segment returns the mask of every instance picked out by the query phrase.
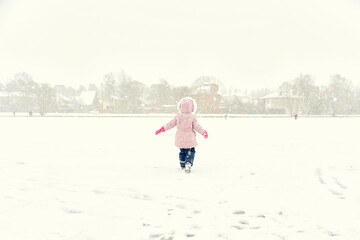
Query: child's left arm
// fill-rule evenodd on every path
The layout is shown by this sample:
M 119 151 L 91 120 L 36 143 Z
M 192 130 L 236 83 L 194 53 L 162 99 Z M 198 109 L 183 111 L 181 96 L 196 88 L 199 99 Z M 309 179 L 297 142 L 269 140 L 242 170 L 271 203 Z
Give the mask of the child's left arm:
M 206 138 L 208 138 L 208 134 L 206 130 L 204 129 L 203 128 L 198 122 L 196 118 L 195 117 L 193 124 L 193 129 L 202 135 Z

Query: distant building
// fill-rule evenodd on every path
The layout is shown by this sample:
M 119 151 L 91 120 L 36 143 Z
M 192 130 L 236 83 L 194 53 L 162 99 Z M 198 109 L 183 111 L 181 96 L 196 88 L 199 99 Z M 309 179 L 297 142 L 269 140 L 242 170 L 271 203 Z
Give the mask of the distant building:
M 220 103 L 221 101 L 221 97 L 219 93 L 218 92 L 219 88 L 217 84 L 213 84 L 207 83 L 195 89 L 193 96 L 194 99 L 196 100 L 198 109 L 198 113 L 210 114 L 221 113 Z
M 236 95 L 229 95 L 231 96 L 227 96 L 223 97 L 223 101 L 222 105 L 224 112 L 228 113 L 228 112 L 241 114 L 250 112 L 249 111 L 248 106 L 250 104 L 250 100 L 248 96 L 240 95 L 242 96 Z
M 0 94 L 0 111 L 8 111 L 12 112 L 17 111 L 26 111 L 29 109 L 25 109 L 24 107 L 22 107 L 25 100 L 24 99 L 24 98 L 20 92 L 9 92 L 1 91 Z
M 0 111 L 8 111 L 9 101 L 9 93 L 7 92 L 1 91 L 0 94 Z
M 224 97 L 224 100 L 230 103 L 239 103 L 246 104 L 250 102 L 250 100 L 248 96 L 246 96 L 240 95 L 242 96 L 234 95 L 230 95 L 232 96 L 228 96 Z
M 75 108 L 74 100 L 59 93 L 56 93 L 57 111 L 60 112 L 67 113 L 74 112 Z
M 262 106 L 266 114 L 288 114 L 292 115 L 298 112 L 300 103 L 301 103 L 302 99 L 302 98 L 290 95 L 285 96 L 280 92 L 276 92 L 271 94 L 270 94 L 263 97 L 259 99 L 258 104 Z
M 78 111 L 78 112 L 82 112 L 85 113 L 90 112 L 97 111 L 101 110 L 101 106 L 100 102 L 98 98 L 98 95 L 96 91 L 82 91 L 80 95 L 77 99 L 78 107 L 77 105 Z
M 107 99 L 104 99 L 102 103 L 102 112 L 107 113 L 113 113 L 117 112 L 118 109 L 121 104 L 120 98 L 116 96 L 111 96 Z

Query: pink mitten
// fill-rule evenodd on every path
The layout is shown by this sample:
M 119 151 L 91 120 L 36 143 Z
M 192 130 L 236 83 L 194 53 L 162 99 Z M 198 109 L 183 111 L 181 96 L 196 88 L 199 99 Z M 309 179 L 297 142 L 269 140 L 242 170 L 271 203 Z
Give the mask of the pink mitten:
M 208 138 L 208 134 L 206 130 L 205 131 L 202 135 L 205 137 L 206 140 Z
M 164 127 L 162 127 L 154 133 L 156 134 L 154 135 L 157 135 L 162 132 L 166 132 L 165 131 Z

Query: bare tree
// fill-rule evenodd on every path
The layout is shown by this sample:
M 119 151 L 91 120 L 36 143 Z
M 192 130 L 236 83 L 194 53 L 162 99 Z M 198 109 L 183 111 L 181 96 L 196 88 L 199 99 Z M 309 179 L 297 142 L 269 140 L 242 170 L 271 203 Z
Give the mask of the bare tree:
M 292 115 L 298 112 L 298 102 L 293 93 L 294 87 L 292 82 L 285 82 L 279 87 L 280 91 L 280 98 L 281 96 L 284 100 L 285 107 L 291 116 Z
M 37 103 L 36 102 L 36 93 L 38 86 L 38 84 L 34 81 L 30 75 L 24 72 L 20 72 L 15 74 L 14 79 L 9 82 L 6 86 L 6 90 L 13 93 L 15 92 L 19 94 L 19 101 L 16 102 L 16 106 L 11 106 L 15 109 L 13 110 L 22 111 L 33 111 L 36 107 Z
M 191 89 L 189 87 L 183 86 L 179 86 L 181 87 L 174 87 L 172 90 L 172 103 L 175 104 L 181 100 L 182 98 L 191 96 Z
M 89 83 L 88 90 L 91 91 L 98 91 L 98 88 L 95 84 L 91 83 L 90 85 Z
M 158 84 L 152 84 L 150 87 L 150 91 L 148 97 L 149 102 L 151 107 L 157 107 L 159 108 L 165 105 L 166 105 L 170 104 L 174 102 L 172 99 L 171 92 L 171 88 L 169 84 L 166 80 L 163 79 L 162 78 Z
M 319 89 L 314 84 L 314 82 L 315 78 L 309 74 L 303 75 L 302 74 L 294 80 L 292 84 L 293 92 L 294 97 L 296 97 L 298 106 L 296 107 L 300 110 L 305 114 L 309 114 L 314 106 L 315 105 L 317 104 L 318 98 Z
M 285 82 L 279 87 L 280 91 L 280 96 L 284 98 L 286 107 L 291 115 L 300 112 L 307 114 L 312 113 L 312 109 L 318 104 L 319 91 L 318 87 L 314 85 L 314 77 L 310 75 L 301 75 L 290 82 Z
M 56 93 L 54 89 L 49 86 L 51 85 L 45 84 L 41 84 L 39 88 L 37 90 L 37 94 L 38 106 L 40 114 L 43 116 L 47 113 L 49 112 L 56 111 L 57 107 L 56 98 Z
M 142 100 L 145 87 L 146 86 L 142 83 L 134 80 L 128 75 L 123 71 L 122 71 L 117 75 L 118 91 L 119 103 L 118 108 L 117 110 L 121 112 L 131 113 L 140 112 L 140 108 L 142 107 Z
M 116 95 L 117 88 L 115 75 L 113 73 L 109 73 L 104 76 L 103 87 L 103 94 L 102 92 L 103 101 L 110 101 L 111 97 Z
M 352 83 L 344 77 L 338 74 L 331 77 L 329 85 L 327 89 L 327 96 L 329 103 L 329 107 L 330 113 L 334 116 L 340 114 L 350 114 L 356 112 L 357 101 L 355 96 L 352 90 L 353 88 Z

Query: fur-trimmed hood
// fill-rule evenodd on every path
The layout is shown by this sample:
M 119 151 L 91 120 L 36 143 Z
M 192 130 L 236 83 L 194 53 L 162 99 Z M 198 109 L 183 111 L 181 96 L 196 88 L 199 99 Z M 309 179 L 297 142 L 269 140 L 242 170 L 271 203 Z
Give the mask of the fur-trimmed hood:
M 178 103 L 178 110 L 180 113 L 184 113 L 188 114 L 193 113 L 195 114 L 197 109 L 197 105 L 195 100 L 193 98 L 189 97 L 184 97 L 186 98 L 182 98 Z
M 175 145 L 180 148 L 192 148 L 197 146 L 196 135 L 195 131 L 203 135 L 205 131 L 200 125 L 197 121 L 196 116 L 192 113 L 196 113 L 196 101 L 189 97 L 181 99 L 178 103 L 178 109 L 180 113 L 176 115 L 173 119 L 164 126 L 165 132 L 174 127 L 177 126 L 177 130 L 175 138 Z

